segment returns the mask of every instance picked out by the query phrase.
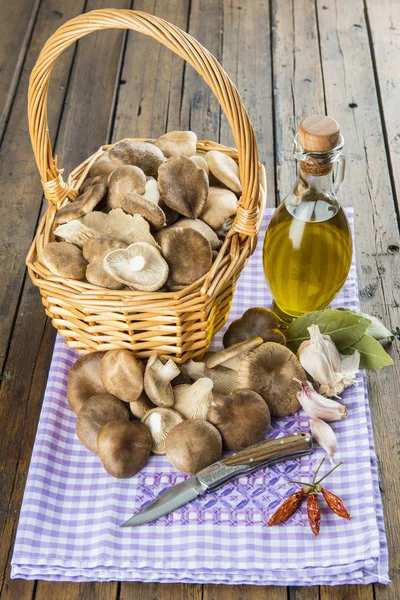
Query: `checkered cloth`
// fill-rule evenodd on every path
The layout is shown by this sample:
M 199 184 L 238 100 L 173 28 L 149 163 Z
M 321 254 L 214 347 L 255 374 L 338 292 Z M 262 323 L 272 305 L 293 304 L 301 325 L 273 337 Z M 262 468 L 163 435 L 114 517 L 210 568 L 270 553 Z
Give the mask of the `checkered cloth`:
M 270 528 L 265 525 L 281 500 L 297 488 L 289 480 L 307 480 L 324 454 L 318 446 L 310 456 L 283 463 L 229 483 L 163 518 L 151 524 L 131 529 L 120 529 L 119 525 L 168 487 L 184 479 L 163 456 L 153 456 L 141 473 L 128 480 L 116 480 L 105 472 L 98 458 L 81 445 L 75 435 L 75 418 L 66 401 L 67 373 L 78 356 L 59 337 L 56 343 L 26 486 L 12 561 L 12 578 L 81 581 L 101 580 L 276 585 L 301 585 L 388 582 L 387 550 L 365 379 L 361 374 L 358 387 L 349 388 L 342 396 L 350 414 L 346 420 L 332 424 L 338 438 L 337 460 L 344 460 L 345 464 L 331 475 L 326 483 L 326 487 L 342 497 L 352 516 L 351 522 L 339 518 L 330 511 L 321 498 L 321 533 L 315 539 L 308 525 L 305 505 L 286 525 Z M 239 280 L 229 318 L 235 319 L 251 306 L 269 306 L 271 301 L 262 270 L 261 242 Z M 354 260 L 349 277 L 334 305 L 359 310 L 356 270 Z M 296 415 L 275 421 L 271 435 L 275 437 L 298 430 L 307 431 L 308 417 L 300 410 Z M 221 347 L 221 331 L 212 342 L 215 348 Z M 269 209 L 265 222 L 272 215 Z

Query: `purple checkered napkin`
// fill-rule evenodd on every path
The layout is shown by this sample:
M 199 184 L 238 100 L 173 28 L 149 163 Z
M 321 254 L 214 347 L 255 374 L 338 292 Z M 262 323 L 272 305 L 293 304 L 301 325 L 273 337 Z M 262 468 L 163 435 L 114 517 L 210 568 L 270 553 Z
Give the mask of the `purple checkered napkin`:
M 83 447 L 75 436 L 75 418 L 66 401 L 67 374 L 78 355 L 59 337 L 56 343 L 26 486 L 12 561 L 12 578 L 79 581 L 110 580 L 204 583 L 300 585 L 388 582 L 387 550 L 365 378 L 361 375 L 358 387 L 349 388 L 342 398 L 349 411 L 348 419 L 332 424 L 339 441 L 337 459 L 346 463 L 331 475 L 326 485 L 343 499 L 352 516 L 351 522 L 334 516 L 321 499 L 321 534 L 315 539 L 308 525 L 305 506 L 284 525 L 271 528 L 267 526 L 268 519 L 283 499 L 296 489 L 288 480 L 308 480 L 324 454 L 318 446 L 310 456 L 277 465 L 231 482 L 153 523 L 132 529 L 120 529 L 119 525 L 170 486 L 183 480 L 185 476 L 176 472 L 164 456 L 153 456 L 142 472 L 127 480 L 116 480 L 105 472 L 98 458 Z M 263 277 L 260 245 L 244 270 L 238 283 L 229 320 L 237 319 L 250 306 L 270 306 L 271 299 Z M 308 419 L 302 410 L 294 415 L 275 421 L 270 435 L 277 437 L 290 432 L 308 429 Z M 354 260 L 349 277 L 334 305 L 359 310 L 356 270 Z M 222 331 L 212 340 L 215 348 L 221 347 Z M 272 215 L 268 210 L 265 222 Z

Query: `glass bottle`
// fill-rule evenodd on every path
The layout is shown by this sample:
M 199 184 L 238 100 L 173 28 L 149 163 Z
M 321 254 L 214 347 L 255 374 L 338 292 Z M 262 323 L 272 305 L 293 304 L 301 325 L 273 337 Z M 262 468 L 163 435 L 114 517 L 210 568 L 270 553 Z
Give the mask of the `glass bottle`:
M 302 121 L 294 141 L 294 156 L 299 162 L 298 176 L 292 191 L 274 212 L 266 232 L 263 250 L 263 265 L 267 281 L 279 312 L 290 317 L 297 317 L 305 313 L 326 308 L 344 284 L 351 265 L 352 255 L 352 235 L 347 218 L 337 199 L 337 194 L 343 180 L 345 168 L 345 159 L 342 153 L 344 141 L 337 122 L 330 117 L 315 115 Z

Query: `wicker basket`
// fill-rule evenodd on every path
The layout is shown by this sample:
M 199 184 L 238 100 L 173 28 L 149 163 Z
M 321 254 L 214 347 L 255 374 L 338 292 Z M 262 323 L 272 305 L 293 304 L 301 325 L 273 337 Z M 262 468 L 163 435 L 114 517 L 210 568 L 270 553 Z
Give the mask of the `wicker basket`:
M 266 189 L 265 172 L 258 160 L 258 151 L 254 131 L 237 90 L 216 59 L 192 37 L 167 21 L 138 11 L 109 9 L 89 12 L 71 20 L 58 29 L 46 43 L 31 74 L 28 101 L 28 112 L 31 140 L 45 195 L 49 206 L 40 224 L 26 261 L 31 279 L 40 289 L 44 306 L 55 327 L 71 347 L 82 353 L 120 348 L 132 349 L 138 357 L 147 357 L 153 350 L 180 363 L 192 357 L 203 354 L 208 348 L 212 337 L 225 323 L 231 303 L 235 284 L 245 263 L 254 250 L 265 203 Z M 78 196 L 80 187 L 93 163 L 103 150 L 111 146 L 104 146 L 73 171 L 65 182 L 53 156 L 47 121 L 47 96 L 51 71 L 58 56 L 75 41 L 94 31 L 108 28 L 129 29 L 141 32 L 157 40 L 183 58 L 199 73 L 215 94 L 229 120 L 238 150 L 207 141 L 199 141 L 197 146 L 200 151 L 220 150 L 238 161 L 243 192 L 237 214 L 216 259 L 207 275 L 179 292 L 162 292 L 114 291 L 98 287 L 84 282 L 56 277 L 41 264 L 41 254 L 44 247 L 54 239 L 54 220 L 57 210 Z

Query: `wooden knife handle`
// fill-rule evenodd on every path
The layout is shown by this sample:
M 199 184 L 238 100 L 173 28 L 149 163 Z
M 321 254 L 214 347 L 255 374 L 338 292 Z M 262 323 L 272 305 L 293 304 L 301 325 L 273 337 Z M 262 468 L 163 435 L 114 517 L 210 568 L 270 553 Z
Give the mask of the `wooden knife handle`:
M 283 461 L 292 457 L 297 454 L 305 454 L 311 451 L 312 447 L 312 442 L 311 435 L 306 433 L 295 433 L 279 438 L 266 440 L 229 456 L 221 461 L 225 465 L 230 466 L 247 465 L 255 468 L 258 464 L 270 461 Z

